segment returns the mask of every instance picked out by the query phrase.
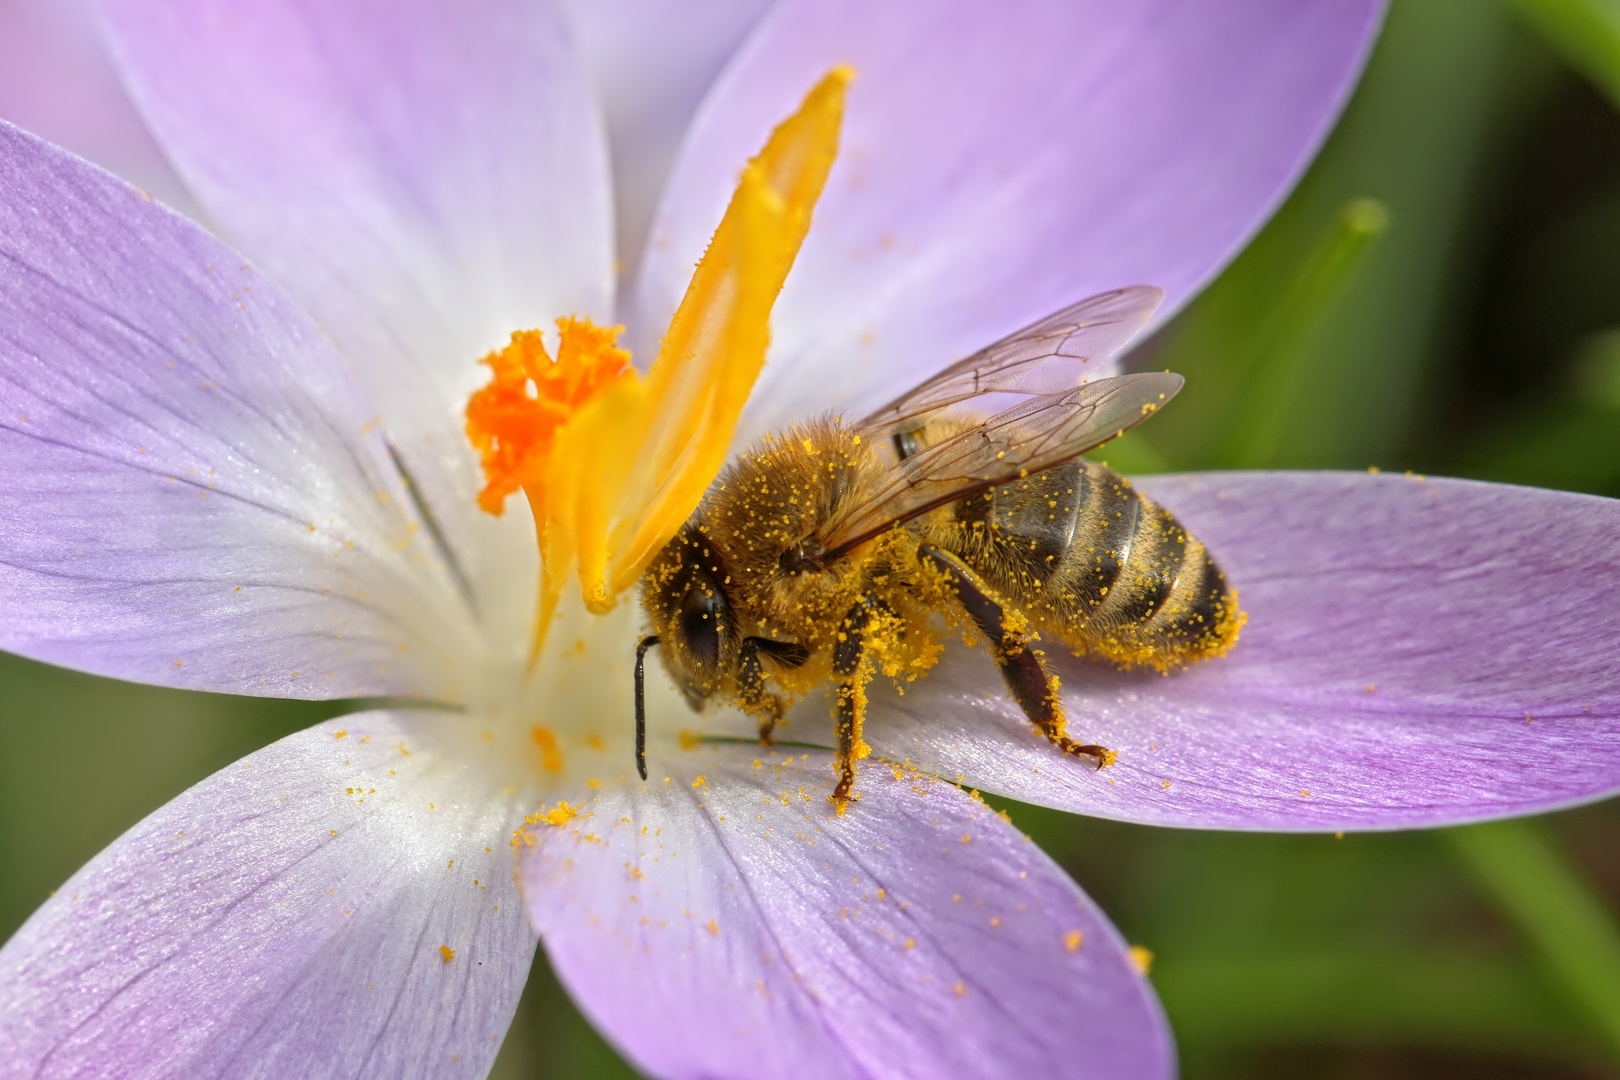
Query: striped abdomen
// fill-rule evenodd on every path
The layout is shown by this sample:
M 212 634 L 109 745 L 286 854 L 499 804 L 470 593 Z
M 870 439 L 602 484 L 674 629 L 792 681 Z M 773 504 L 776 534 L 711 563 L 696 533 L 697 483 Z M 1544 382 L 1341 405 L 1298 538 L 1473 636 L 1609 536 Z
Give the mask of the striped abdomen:
M 931 541 L 957 554 L 1008 602 L 1025 613 L 1045 636 L 1058 638 L 1077 651 L 1098 653 L 1120 663 L 1166 667 L 1221 653 L 1235 641 L 1241 620 L 1235 595 L 1202 544 L 1168 512 L 1105 467 L 1080 459 L 961 501 L 931 517 L 919 527 Z

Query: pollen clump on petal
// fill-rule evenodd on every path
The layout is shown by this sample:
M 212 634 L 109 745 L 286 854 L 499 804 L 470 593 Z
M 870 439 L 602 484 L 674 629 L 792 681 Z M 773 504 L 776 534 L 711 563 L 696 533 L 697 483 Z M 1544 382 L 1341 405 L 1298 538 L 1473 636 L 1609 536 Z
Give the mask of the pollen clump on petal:
M 561 826 L 579 816 L 579 808 L 571 805 L 565 801 L 560 801 L 557 805 L 549 810 L 543 810 L 527 816 L 525 820 L 531 824 L 545 823 L 555 826 Z

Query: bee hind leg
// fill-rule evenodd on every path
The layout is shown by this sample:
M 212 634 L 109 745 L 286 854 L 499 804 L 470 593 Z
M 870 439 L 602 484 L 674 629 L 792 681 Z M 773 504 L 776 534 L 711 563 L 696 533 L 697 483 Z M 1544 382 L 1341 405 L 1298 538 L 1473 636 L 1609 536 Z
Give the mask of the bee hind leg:
M 919 558 L 939 571 L 979 631 L 989 639 L 992 654 L 1010 692 L 1030 721 L 1062 752 L 1086 760 L 1099 769 L 1113 761 L 1113 752 L 1097 744 L 1081 744 L 1068 737 L 1056 679 L 1046 671 L 1039 653 L 1032 649 L 1023 632 L 1008 625 L 1003 606 L 985 592 L 965 565 L 953 555 L 928 543 L 918 547 Z

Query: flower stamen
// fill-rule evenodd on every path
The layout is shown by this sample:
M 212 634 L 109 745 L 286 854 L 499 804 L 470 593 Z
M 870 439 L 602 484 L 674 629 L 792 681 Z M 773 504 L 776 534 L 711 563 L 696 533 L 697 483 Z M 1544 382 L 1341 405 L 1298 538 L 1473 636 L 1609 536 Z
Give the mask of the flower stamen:
M 605 331 L 586 320 L 559 320 L 565 339 L 551 368 L 535 331 L 515 333 L 511 347 L 486 359 L 496 377 L 468 403 L 468 432 L 484 463 L 487 484 L 479 503 L 491 512 L 520 487 L 531 502 L 542 561 L 541 585 L 531 657 L 537 657 L 569 576 L 577 571 L 586 608 L 598 614 L 608 612 L 695 508 L 722 465 L 768 346 L 768 317 L 809 227 L 811 215 L 837 153 L 846 87 L 853 73 L 842 66 L 824 77 L 749 163 L 644 379 L 626 365 L 627 355 L 612 344 L 616 331 Z

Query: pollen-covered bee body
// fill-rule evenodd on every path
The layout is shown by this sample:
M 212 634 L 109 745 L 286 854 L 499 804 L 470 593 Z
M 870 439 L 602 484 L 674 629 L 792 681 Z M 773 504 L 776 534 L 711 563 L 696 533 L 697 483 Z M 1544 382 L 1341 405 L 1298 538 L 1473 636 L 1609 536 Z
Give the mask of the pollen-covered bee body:
M 1242 622 L 1235 596 L 1201 543 L 1126 480 L 1078 456 L 1146 418 L 1176 392 L 1182 380 L 1165 372 L 1086 380 L 1084 364 L 1118 349 L 1147 319 L 1162 294 L 1139 286 L 1082 301 L 953 366 L 853 425 L 824 417 L 765 440 L 727 466 L 686 525 L 660 552 L 643 578 L 643 608 L 654 632 L 637 649 L 637 726 L 644 730 L 641 656 L 660 642 L 665 666 L 695 708 L 716 699 L 735 703 L 758 720 L 766 742 L 788 703 L 828 680 L 834 689 L 839 780 L 832 797 L 841 812 L 853 797 L 854 763 L 868 753 L 862 738 L 866 683 L 875 671 L 907 680 L 924 674 L 941 655 L 940 631 L 962 628 L 988 646 L 1011 694 L 1030 721 L 1061 751 L 1102 767 L 1114 757 L 1106 748 L 1070 738 L 1057 683 L 1045 667 L 1042 638 L 1125 665 L 1147 664 L 1164 670 L 1226 651 Z M 1025 402 L 978 421 L 943 411 L 987 394 L 1020 394 Z
M 734 559 L 734 597 L 758 619 L 758 633 L 784 632 L 812 641 L 867 588 L 875 571 L 881 577 L 881 556 L 839 560 L 806 574 L 793 561 L 807 544 L 813 549 L 823 525 L 872 486 L 885 469 L 859 437 L 832 418 L 820 418 L 767 438 L 729 464 L 699 510 L 696 520 L 703 532 Z
M 915 560 L 916 535 L 895 529 L 863 546 L 858 556 L 836 558 L 814 567 L 807 564 L 819 548 L 825 524 L 862 497 L 890 468 L 859 435 L 832 418 L 821 418 L 766 439 L 730 463 L 681 533 L 662 550 L 644 578 L 643 606 L 655 633 L 664 644 L 663 662 L 696 708 L 709 698 L 736 701 L 773 723 L 782 705 L 827 679 L 844 616 L 864 598 L 879 598 L 897 617 L 915 614 L 922 573 Z M 770 683 L 768 694 L 752 683 L 756 678 Z

